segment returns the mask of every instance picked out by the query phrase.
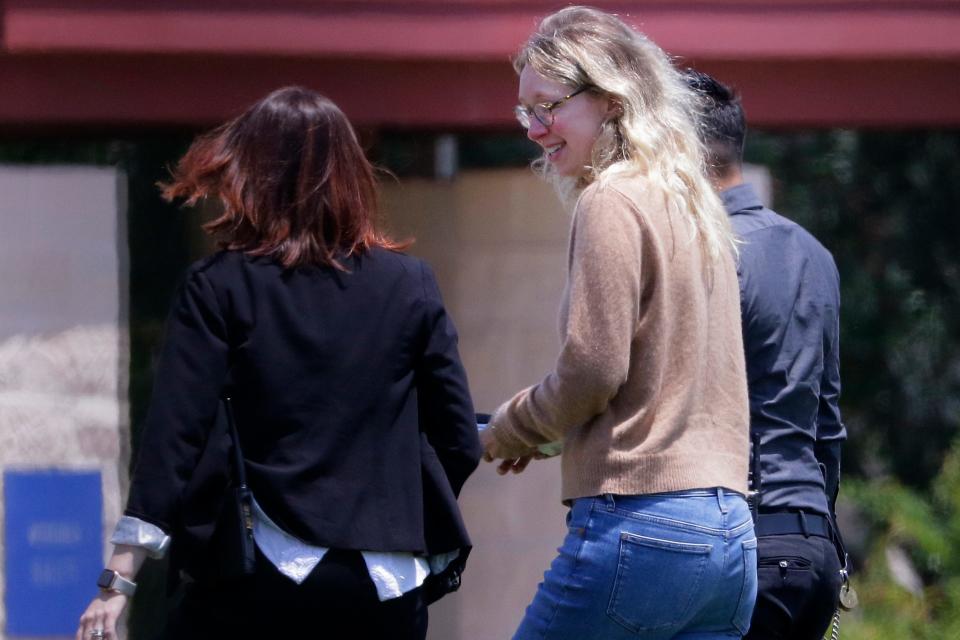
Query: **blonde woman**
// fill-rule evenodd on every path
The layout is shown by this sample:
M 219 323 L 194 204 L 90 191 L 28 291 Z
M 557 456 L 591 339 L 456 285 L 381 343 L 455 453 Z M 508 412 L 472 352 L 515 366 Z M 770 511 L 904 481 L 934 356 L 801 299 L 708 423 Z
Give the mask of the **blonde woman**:
M 499 472 L 522 471 L 542 444 L 562 441 L 562 499 L 570 506 L 569 531 L 514 637 L 520 639 L 739 638 L 747 631 L 756 593 L 756 541 L 746 500 L 749 421 L 735 260 L 736 246 L 724 211 L 705 176 L 694 121 L 695 98 L 662 49 L 611 14 L 573 6 L 545 18 L 514 61 L 519 77 L 518 120 L 544 152 L 538 168 L 575 202 L 570 241 L 568 280 L 560 312 L 562 347 L 554 369 L 541 382 L 518 393 L 495 412 L 482 436 L 487 461 L 500 459 Z

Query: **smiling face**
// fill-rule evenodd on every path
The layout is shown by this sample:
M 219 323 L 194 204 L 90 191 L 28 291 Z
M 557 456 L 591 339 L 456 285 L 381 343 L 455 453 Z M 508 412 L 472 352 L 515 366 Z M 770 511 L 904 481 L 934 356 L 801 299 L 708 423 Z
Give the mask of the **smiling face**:
M 609 111 L 609 101 L 585 91 L 556 106 L 553 112 L 554 119 L 550 127 L 545 127 L 533 116 L 527 134 L 529 139 L 540 145 L 546 153 L 546 158 L 560 175 L 574 178 L 584 176 L 591 159 L 591 151 Z M 519 103 L 528 109 L 539 103 L 553 103 L 578 89 L 542 76 L 528 65 L 522 71 L 519 78 Z

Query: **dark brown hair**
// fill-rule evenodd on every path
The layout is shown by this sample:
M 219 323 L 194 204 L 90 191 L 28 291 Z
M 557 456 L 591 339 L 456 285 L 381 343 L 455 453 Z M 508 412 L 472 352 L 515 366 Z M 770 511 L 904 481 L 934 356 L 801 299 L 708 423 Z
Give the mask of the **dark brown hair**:
M 331 100 L 302 87 L 287 87 L 272 92 L 236 118 L 197 138 L 172 172 L 172 181 L 160 185 L 165 200 L 183 198 L 188 206 L 206 197 L 219 198 L 224 213 L 202 227 L 224 248 L 274 258 L 286 268 L 317 263 L 345 270 L 340 260 L 376 246 L 398 251 L 410 243 L 395 243 L 376 228 L 377 190 L 373 167 L 365 157 L 348 119 Z

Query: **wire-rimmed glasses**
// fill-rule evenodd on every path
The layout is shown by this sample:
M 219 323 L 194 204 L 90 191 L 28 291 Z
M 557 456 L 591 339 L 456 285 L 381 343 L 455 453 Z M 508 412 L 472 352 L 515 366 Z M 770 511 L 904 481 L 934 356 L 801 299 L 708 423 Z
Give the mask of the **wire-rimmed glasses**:
M 514 113 L 521 126 L 525 129 L 529 129 L 531 122 L 531 116 L 539 122 L 545 127 L 550 127 L 554 121 L 554 110 L 570 99 L 588 89 L 590 85 L 584 85 L 567 95 L 553 102 L 536 104 L 529 108 L 522 105 L 517 105 L 514 109 Z

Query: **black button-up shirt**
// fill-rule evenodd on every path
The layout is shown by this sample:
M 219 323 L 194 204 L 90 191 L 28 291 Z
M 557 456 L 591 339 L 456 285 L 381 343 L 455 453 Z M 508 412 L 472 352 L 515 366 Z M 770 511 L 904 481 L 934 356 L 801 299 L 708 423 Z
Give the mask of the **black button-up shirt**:
M 840 448 L 846 436 L 838 405 L 840 390 L 839 361 L 839 275 L 831 254 L 805 229 L 764 207 L 750 185 L 742 184 L 721 193 L 735 231 L 742 240 L 738 269 L 740 284 L 743 335 L 747 367 L 752 432 L 760 435 L 760 460 L 762 484 L 761 510 L 790 508 L 826 514 L 839 482 Z

